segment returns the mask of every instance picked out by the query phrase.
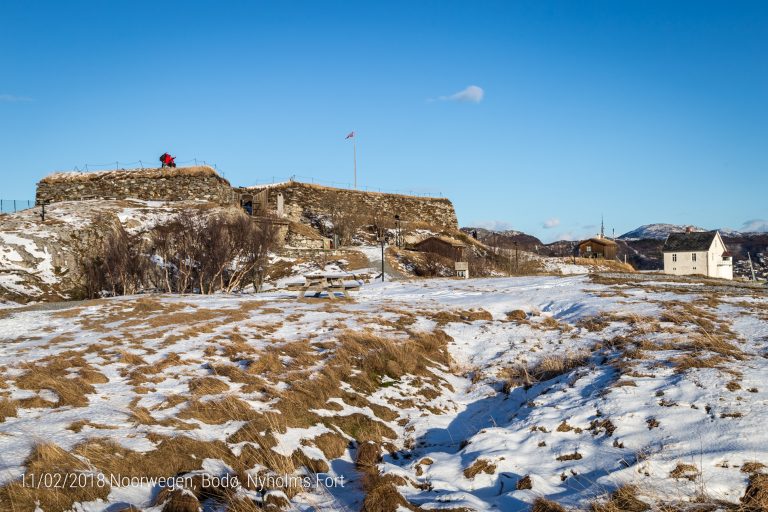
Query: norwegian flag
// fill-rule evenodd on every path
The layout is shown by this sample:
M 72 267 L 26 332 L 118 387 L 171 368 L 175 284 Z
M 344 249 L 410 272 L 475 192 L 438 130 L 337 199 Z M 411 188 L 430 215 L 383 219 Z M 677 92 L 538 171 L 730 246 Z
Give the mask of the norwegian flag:
M 345 137 L 345 141 L 347 139 L 353 138 L 355 137 L 355 133 L 356 132 L 352 131 Z

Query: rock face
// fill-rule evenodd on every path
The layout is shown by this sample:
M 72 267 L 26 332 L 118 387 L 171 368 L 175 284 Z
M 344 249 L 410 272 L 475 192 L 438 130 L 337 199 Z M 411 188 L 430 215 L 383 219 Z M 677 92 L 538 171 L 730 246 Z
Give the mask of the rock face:
M 144 200 L 165 201 L 203 200 L 221 204 L 232 204 L 236 202 L 235 193 L 228 181 L 217 174 L 211 167 L 189 167 L 174 169 L 143 169 L 80 173 L 56 173 L 45 178 L 38 183 L 36 197 L 38 203 L 42 201 L 55 202 L 94 199 L 127 199 L 132 198 Z
M 458 229 L 457 217 L 450 199 L 412 196 L 334 188 L 297 182 L 288 182 L 280 184 L 240 189 L 251 193 L 256 197 L 265 191 L 267 199 L 266 210 L 272 212 L 279 212 L 279 197 L 282 197 L 282 211 L 287 218 L 296 222 L 310 223 L 315 219 L 330 219 L 342 212 L 346 216 L 354 216 L 366 221 L 370 221 L 376 218 L 384 219 L 390 225 L 394 220 L 394 216 L 399 215 L 402 221 L 411 225 L 421 224 L 450 229 Z
M 210 202 L 181 201 L 160 203 L 135 200 L 88 200 L 58 202 L 47 205 L 45 222 L 40 218 L 41 208 L 37 207 L 12 214 L 0 215 L 0 298 L 17 302 L 62 300 L 78 298 L 84 284 L 82 262 L 94 254 L 106 235 L 121 225 L 129 233 L 144 234 L 156 226 L 164 224 L 191 210 L 210 214 L 235 211 L 233 207 L 220 207 Z

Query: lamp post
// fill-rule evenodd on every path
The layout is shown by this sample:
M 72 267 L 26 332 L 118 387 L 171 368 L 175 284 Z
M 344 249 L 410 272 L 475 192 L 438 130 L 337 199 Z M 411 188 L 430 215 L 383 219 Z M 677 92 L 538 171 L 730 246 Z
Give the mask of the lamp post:
M 379 237 L 379 241 L 381 245 L 381 278 L 383 283 L 385 280 L 384 270 L 385 268 L 384 249 L 385 249 L 386 238 L 383 232 L 382 232 Z
M 47 203 L 48 205 L 49 200 L 42 200 L 38 203 L 42 206 L 41 215 L 40 213 L 41 220 L 44 224 L 45 220 L 45 207 Z
M 514 241 L 515 253 L 515 274 L 519 273 L 518 264 L 519 260 L 518 249 L 518 241 Z
M 399 214 L 395 214 L 396 228 L 396 244 L 397 248 L 402 246 L 401 225 L 401 220 Z

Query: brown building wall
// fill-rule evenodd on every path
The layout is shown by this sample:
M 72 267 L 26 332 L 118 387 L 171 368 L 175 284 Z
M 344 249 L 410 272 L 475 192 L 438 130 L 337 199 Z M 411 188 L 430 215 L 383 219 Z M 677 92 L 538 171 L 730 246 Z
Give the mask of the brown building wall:
M 465 261 L 465 247 L 458 247 L 441 240 L 434 238 L 428 238 L 423 241 L 418 243 L 415 247 L 418 251 L 434 253 L 448 258 L 454 261 Z
M 605 259 L 615 259 L 617 254 L 617 246 L 613 244 L 602 244 L 592 240 L 588 240 L 580 243 L 578 247 L 579 257 L 601 257 Z M 592 249 L 591 252 L 585 249 L 591 244 Z

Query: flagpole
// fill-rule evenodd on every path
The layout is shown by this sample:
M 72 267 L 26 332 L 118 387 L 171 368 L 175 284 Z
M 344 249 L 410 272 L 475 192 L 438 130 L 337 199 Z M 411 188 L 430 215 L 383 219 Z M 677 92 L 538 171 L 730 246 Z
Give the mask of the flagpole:
M 357 137 L 353 136 L 353 157 L 354 177 L 354 187 L 355 191 L 357 189 L 356 180 L 356 138 Z

